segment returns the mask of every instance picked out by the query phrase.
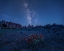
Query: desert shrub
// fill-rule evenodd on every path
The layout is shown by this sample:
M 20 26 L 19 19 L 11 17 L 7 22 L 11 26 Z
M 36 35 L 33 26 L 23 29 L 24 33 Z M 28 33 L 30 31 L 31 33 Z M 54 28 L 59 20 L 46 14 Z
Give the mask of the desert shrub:
M 44 40 L 42 34 L 36 35 L 38 34 L 34 34 L 30 35 L 28 38 L 24 38 L 24 39 L 27 43 L 27 45 L 30 49 L 30 47 L 33 48 L 39 47 L 42 46 L 42 45 L 44 41 L 42 40 Z

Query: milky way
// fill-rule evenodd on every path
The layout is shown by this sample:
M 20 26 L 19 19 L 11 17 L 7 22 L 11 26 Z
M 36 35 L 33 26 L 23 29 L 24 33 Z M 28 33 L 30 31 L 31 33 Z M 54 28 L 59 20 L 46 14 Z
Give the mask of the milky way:
M 57 24 L 63 24 L 64 26 L 64 0 L 0 0 L 0 22 L 1 20 L 10 21 L 21 24 L 21 25 L 26 26 L 30 24 L 35 26 L 38 25 L 43 25 L 56 23 Z
M 29 8 L 29 5 L 27 0 L 24 1 L 24 6 L 26 10 L 26 14 L 28 21 L 29 24 L 32 24 L 34 16 L 35 16 L 35 11 L 33 10 L 32 12 Z

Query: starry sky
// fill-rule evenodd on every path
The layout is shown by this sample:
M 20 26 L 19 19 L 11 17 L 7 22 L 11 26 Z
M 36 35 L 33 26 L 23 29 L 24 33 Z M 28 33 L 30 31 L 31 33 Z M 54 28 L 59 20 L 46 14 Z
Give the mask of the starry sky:
M 29 25 L 27 24 L 36 25 L 43 25 L 56 23 L 59 24 L 63 24 L 64 26 L 64 0 L 0 0 L 0 21 L 3 20 L 10 21 L 24 25 Z

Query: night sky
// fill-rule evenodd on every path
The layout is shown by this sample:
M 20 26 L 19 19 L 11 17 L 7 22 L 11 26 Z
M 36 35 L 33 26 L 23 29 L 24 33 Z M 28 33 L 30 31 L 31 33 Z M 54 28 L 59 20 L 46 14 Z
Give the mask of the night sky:
M 59 24 L 63 24 L 64 26 L 64 0 L 0 0 L 0 21 L 3 20 L 10 21 L 24 25 L 29 25 L 27 24 L 36 25 L 43 25 L 56 23 Z

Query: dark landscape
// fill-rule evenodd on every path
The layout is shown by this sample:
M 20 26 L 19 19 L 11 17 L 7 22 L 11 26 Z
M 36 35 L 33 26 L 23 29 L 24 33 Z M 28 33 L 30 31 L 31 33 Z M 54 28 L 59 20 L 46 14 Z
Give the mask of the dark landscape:
M 64 0 L 0 0 L 0 51 L 64 51 Z
M 35 26 L 35 27 L 32 25 L 32 26 L 31 25 L 28 25 L 28 27 L 25 26 L 19 26 L 15 28 L 15 27 L 10 27 L 11 23 L 10 22 L 7 22 L 9 25 L 6 24 L 6 21 L 4 21 L 2 22 L 2 21 L 0 22 L 0 51 L 64 51 L 64 26 L 63 25 L 59 25 L 54 23 L 53 25 L 47 24 L 47 25 L 43 26 L 40 25 L 40 26 L 37 25 L 37 26 Z M 35 46 L 32 47 L 32 45 L 29 45 L 27 44 L 28 42 L 24 40 L 25 37 L 27 39 L 29 36 L 33 34 L 35 35 L 37 34 L 39 35 L 39 34 L 42 34 L 43 37 L 43 42 L 41 43 L 41 45 L 38 46 L 38 44 L 37 45 L 34 44 Z M 20 25 L 20 24 L 17 24 L 15 23 L 16 25 Z M 20 29 L 19 27 L 21 27 Z M 13 22 L 12 22 L 13 23 Z M 14 24 L 13 24 L 14 25 Z

